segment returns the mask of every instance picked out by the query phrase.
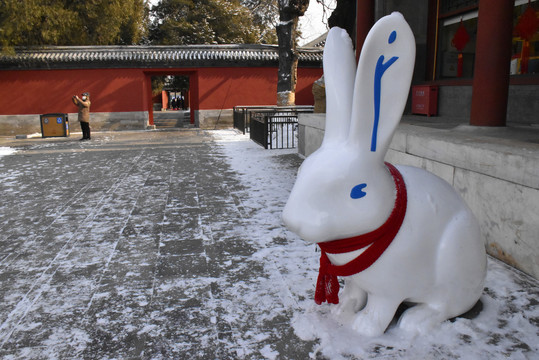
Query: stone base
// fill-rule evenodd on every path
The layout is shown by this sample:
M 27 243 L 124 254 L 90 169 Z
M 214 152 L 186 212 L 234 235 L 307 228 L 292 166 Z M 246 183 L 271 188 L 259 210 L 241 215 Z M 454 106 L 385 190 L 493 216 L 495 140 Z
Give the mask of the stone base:
M 233 128 L 233 109 L 225 109 L 221 110 L 201 110 L 195 111 L 195 126 L 204 129 L 222 129 Z
M 144 111 L 138 112 L 91 112 L 90 117 L 90 125 L 92 131 L 138 130 L 145 129 L 148 124 L 148 112 Z M 32 114 L 30 115 L 0 115 L 0 136 L 21 135 L 28 134 L 41 133 L 40 114 Z M 80 130 L 77 113 L 68 113 L 69 126 L 70 132 L 79 132 Z
M 507 122 L 510 123 L 527 125 L 530 124 L 539 124 L 539 118 L 537 115 L 539 112 L 539 103 L 537 100 L 537 94 L 539 91 L 539 85 L 509 85 L 509 91 L 507 113 Z M 438 114 L 445 117 L 449 117 L 465 119 L 469 118 L 471 109 L 472 90 L 472 86 L 440 86 L 438 100 Z

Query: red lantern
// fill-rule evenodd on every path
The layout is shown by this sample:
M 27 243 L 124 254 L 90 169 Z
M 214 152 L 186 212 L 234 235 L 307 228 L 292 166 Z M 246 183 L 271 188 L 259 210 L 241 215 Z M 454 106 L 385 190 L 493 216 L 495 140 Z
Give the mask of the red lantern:
M 528 6 L 518 21 L 514 29 L 516 35 L 523 39 L 523 43 L 521 57 L 521 74 L 524 74 L 528 72 L 528 68 L 529 52 L 530 41 L 539 28 L 539 18 L 538 20 L 535 10 L 531 6 L 529 0 Z
M 460 25 L 451 41 L 452 46 L 456 48 L 459 53 L 458 56 L 457 77 L 462 77 L 463 71 L 463 58 L 462 51 L 470 39 L 470 37 L 465 27 L 464 27 L 462 19 L 461 20 Z

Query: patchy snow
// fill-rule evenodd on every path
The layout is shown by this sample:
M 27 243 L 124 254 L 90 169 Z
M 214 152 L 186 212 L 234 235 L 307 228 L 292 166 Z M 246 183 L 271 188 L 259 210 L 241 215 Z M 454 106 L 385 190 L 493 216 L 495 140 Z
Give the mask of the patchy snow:
M 285 26 L 293 23 L 295 21 L 291 20 L 287 20 L 289 21 L 279 21 L 277 25 L 278 26 Z
M 34 133 L 30 134 L 27 134 L 26 137 L 27 139 L 32 138 L 40 138 L 42 137 L 42 133 Z
M 296 150 L 263 150 L 248 140 L 247 136 L 221 132 L 217 136 L 230 165 L 253 196 L 242 200 L 245 207 L 257 208 L 252 227 L 244 229 L 263 246 L 254 256 L 262 262 L 269 276 L 269 283 L 257 289 L 251 296 L 263 298 L 269 289 L 280 289 L 277 294 L 282 302 L 284 311 L 293 313 L 292 324 L 296 335 L 303 340 L 317 342 L 310 357 L 323 356 L 333 360 L 348 359 L 352 356 L 365 359 L 371 358 L 421 359 L 432 358 L 489 359 L 533 359 L 539 352 L 539 308 L 535 298 L 539 291 L 536 281 L 496 260 L 489 258 L 488 271 L 484 293 L 481 299 L 483 310 L 474 318 L 459 318 L 452 322 L 448 321 L 427 334 L 411 335 L 399 330 L 393 323 L 383 336 L 375 338 L 365 338 L 358 335 L 351 327 L 351 318 L 338 318 L 332 314 L 333 305 L 316 306 L 313 300 L 319 255 L 315 250 L 315 246 L 304 242 L 291 232 L 285 230 L 279 215 L 295 180 L 295 168 L 291 168 L 289 158 Z M 522 280 L 536 285 L 528 289 L 523 289 Z M 269 240 L 282 236 L 283 244 L 277 244 Z
M 1 160 L 0 183 L 0 230 L 0 357 L 7 359 L 88 358 L 201 359 L 215 358 L 262 359 L 348 359 L 352 358 L 431 359 L 533 359 L 539 351 L 538 282 L 490 258 L 485 291 L 481 299 L 483 309 L 478 316 L 445 323 L 429 333 L 410 337 L 393 326 L 379 338 L 362 338 L 349 327 L 350 319 L 335 318 L 330 305 L 316 306 L 313 299 L 320 252 L 284 227 L 280 215 L 293 185 L 300 160 L 295 150 L 266 150 L 233 130 L 212 131 L 213 142 L 205 131 L 184 132 L 108 134 L 86 143 L 46 141 Z M 168 137 L 170 142 L 152 143 L 153 138 Z M 61 186 L 48 186 L 53 179 L 63 179 Z
M 295 92 L 287 91 L 282 91 L 277 93 L 277 105 L 280 106 L 289 106 L 294 104 L 295 102 Z M 280 77 L 285 80 L 289 78 L 291 76 L 288 74 L 282 74 Z
M 0 147 L 0 157 L 8 155 L 10 155 L 16 152 L 16 149 L 8 147 Z

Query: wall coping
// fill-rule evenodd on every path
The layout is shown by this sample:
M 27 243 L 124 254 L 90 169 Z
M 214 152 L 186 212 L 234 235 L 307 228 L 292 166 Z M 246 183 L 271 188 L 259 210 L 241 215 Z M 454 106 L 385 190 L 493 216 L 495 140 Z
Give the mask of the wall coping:
M 0 70 L 72 69 L 119 68 L 183 68 L 206 67 L 237 67 L 246 66 L 251 67 L 278 66 L 279 55 L 277 45 L 255 44 L 220 44 L 216 45 L 136 45 L 114 46 L 54 46 L 19 48 L 15 48 L 15 54 L 0 54 Z M 320 68 L 322 64 L 322 56 L 323 48 L 309 47 L 299 47 L 297 51 L 298 59 L 298 66 Z

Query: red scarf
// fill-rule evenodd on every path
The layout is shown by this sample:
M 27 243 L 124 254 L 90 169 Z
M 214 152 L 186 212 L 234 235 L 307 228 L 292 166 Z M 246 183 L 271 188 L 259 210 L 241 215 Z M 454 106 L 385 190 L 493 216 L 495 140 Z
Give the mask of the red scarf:
M 406 213 L 407 203 L 407 193 L 405 183 L 401 174 L 393 165 L 386 162 L 386 165 L 393 177 L 397 189 L 395 204 L 393 209 L 388 219 L 381 227 L 366 234 L 348 238 L 326 242 L 319 243 L 322 252 L 320 260 L 320 265 L 315 294 L 315 302 L 319 305 L 326 301 L 335 304 L 339 303 L 338 295 L 339 289 L 339 284 L 337 276 L 350 276 L 358 273 L 366 269 L 374 263 L 382 254 L 390 244 L 399 231 Z M 346 253 L 365 248 L 369 247 L 356 258 L 343 265 L 333 265 L 327 256 L 327 253 L 334 254 L 339 254 Z

